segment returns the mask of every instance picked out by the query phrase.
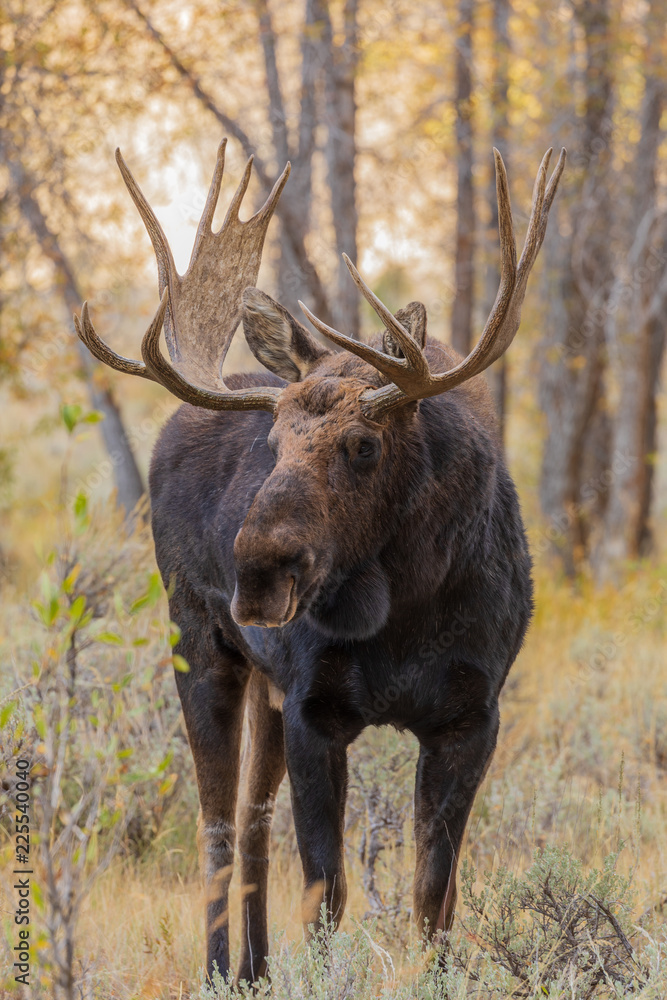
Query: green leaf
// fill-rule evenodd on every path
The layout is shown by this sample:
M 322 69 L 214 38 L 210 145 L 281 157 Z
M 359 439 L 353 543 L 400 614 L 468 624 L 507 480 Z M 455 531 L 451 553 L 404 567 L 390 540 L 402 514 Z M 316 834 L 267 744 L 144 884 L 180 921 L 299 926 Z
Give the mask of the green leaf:
M 18 701 L 14 700 L 5 705 L 0 712 L 0 729 L 3 729 L 14 713 L 18 705 Z
M 79 421 L 82 411 L 82 407 L 78 404 L 64 404 L 61 408 L 61 416 L 69 434 L 71 434 Z
M 86 603 L 86 599 L 85 595 L 78 595 L 72 603 L 70 608 L 69 615 L 70 621 L 75 624 L 81 623 L 80 622 L 84 613 Z
M 150 574 L 148 586 L 146 593 L 136 600 L 130 607 L 130 613 L 134 614 L 138 611 L 146 607 L 153 607 L 160 599 L 162 595 L 162 586 L 160 577 L 158 573 Z
M 77 579 L 81 570 L 81 564 L 77 563 L 70 572 L 64 579 L 61 586 L 62 591 L 67 594 L 71 593 L 73 586 Z
M 74 503 L 74 513 L 77 518 L 85 517 L 87 512 L 88 500 L 86 494 L 82 492 L 79 492 L 76 497 Z
M 35 728 L 41 739 L 46 739 L 46 722 L 43 708 L 39 705 L 35 705 L 33 717 Z
M 174 754 L 173 750 L 169 750 L 157 768 L 157 773 L 160 774 L 164 772 L 171 762 L 173 758 Z
M 153 573 L 150 577 L 148 592 L 150 604 L 151 607 L 155 605 L 161 599 L 163 591 L 161 579 L 159 573 Z
M 185 658 L 178 654 L 173 654 L 173 665 L 175 670 L 179 672 L 186 673 L 190 671 L 189 665 Z
M 44 912 L 44 899 L 42 891 L 39 885 L 39 880 L 34 879 L 31 886 L 33 899 L 36 907 L 40 912 Z
M 169 641 L 172 648 L 176 646 L 179 641 L 181 637 L 181 629 L 173 620 L 170 624 L 170 634 Z
M 105 419 L 105 415 L 99 411 L 95 410 L 92 410 L 81 419 L 80 422 L 90 424 L 95 424 Z
M 95 636 L 96 641 L 107 644 L 118 645 L 123 645 L 124 640 L 119 634 L 109 631 L 103 631 Z
M 58 617 L 60 610 L 60 603 L 57 595 L 53 595 L 44 603 L 37 601 L 33 601 L 33 606 L 38 613 L 40 619 L 45 626 L 49 627 L 53 625 Z
M 167 794 L 172 789 L 175 784 L 178 777 L 177 773 L 172 773 L 161 784 L 158 789 L 158 795 L 163 796 Z

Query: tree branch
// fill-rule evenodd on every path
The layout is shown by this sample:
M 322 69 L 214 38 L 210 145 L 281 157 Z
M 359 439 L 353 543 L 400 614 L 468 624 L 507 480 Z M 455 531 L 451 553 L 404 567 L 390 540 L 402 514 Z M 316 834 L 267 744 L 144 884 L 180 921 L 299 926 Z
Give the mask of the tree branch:
M 264 56 L 269 100 L 270 118 L 274 148 L 279 161 L 286 161 L 290 156 L 286 117 L 279 74 L 276 59 L 276 39 L 273 29 L 271 15 L 266 0 L 256 0 L 256 6 L 259 24 L 259 34 Z
M 106 448 L 114 469 L 118 503 L 124 507 L 128 515 L 133 511 L 144 493 L 144 486 L 118 408 L 108 387 L 102 388 L 96 384 L 95 372 L 98 367 L 83 344 L 75 337 L 76 347 L 85 376 L 92 407 L 105 415 L 100 428 Z M 66 307 L 70 313 L 78 309 L 83 301 L 73 269 L 56 236 L 50 229 L 35 195 L 36 182 L 17 159 L 8 159 L 9 173 L 21 213 L 28 224 L 44 256 L 53 263 L 60 280 L 60 287 Z
M 149 18 L 141 10 L 135 0 L 125 0 L 127 6 L 133 10 L 146 27 L 150 35 L 161 47 L 178 73 L 204 107 L 216 118 L 227 132 L 238 141 L 247 155 L 255 154 L 254 164 L 257 177 L 266 193 L 273 187 L 263 160 L 256 154 L 250 138 L 238 124 L 224 112 L 205 88 L 199 78 L 187 68 Z M 276 213 L 281 223 L 283 235 L 298 272 L 298 278 L 304 281 L 314 310 L 327 322 L 332 319 L 324 287 L 315 267 L 309 258 L 300 224 L 300 206 L 288 186 L 278 203 Z
M 238 141 L 247 157 L 254 154 L 254 169 L 263 188 L 269 191 L 272 186 L 267 173 L 265 165 L 257 154 L 249 137 L 236 121 L 228 116 L 219 106 L 205 88 L 199 78 L 189 69 L 185 65 L 150 19 L 133 0 L 125 0 L 128 7 L 132 9 L 146 27 L 151 36 L 163 50 L 176 70 L 192 91 L 194 95 L 219 122 L 228 133 Z

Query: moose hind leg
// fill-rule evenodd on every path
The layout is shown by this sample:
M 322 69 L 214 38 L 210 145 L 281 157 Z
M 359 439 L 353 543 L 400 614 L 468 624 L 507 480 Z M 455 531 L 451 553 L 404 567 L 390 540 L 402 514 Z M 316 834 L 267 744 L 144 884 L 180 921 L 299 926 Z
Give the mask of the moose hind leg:
M 270 705 L 267 679 L 255 671 L 250 683 L 248 694 L 249 745 L 244 756 L 242 771 L 243 799 L 239 809 L 239 849 L 241 869 L 242 903 L 241 950 L 238 980 L 253 982 L 266 974 L 268 943 L 267 901 L 270 836 L 276 795 L 285 772 L 285 762 L 282 713 Z
M 415 823 L 416 865 L 414 887 L 414 915 L 420 930 L 424 929 L 427 920 L 429 937 L 436 931 L 449 930 L 453 920 L 457 896 L 456 881 L 457 860 L 465 828 L 475 795 L 495 747 L 499 721 L 497 705 L 481 706 L 456 720 L 441 734 L 421 739 L 415 794 Z

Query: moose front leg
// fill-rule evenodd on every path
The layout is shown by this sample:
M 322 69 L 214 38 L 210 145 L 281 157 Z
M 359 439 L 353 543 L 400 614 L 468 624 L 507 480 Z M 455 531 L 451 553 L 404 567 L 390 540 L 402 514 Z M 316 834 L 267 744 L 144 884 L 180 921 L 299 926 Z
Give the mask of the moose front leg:
M 200 805 L 197 836 L 201 870 L 206 896 L 207 974 L 212 977 L 215 963 L 223 976 L 227 976 L 229 968 L 229 909 L 228 896 L 233 867 L 235 838 L 235 817 L 240 766 L 240 754 L 246 686 L 251 669 L 235 654 L 222 654 L 206 641 L 206 635 L 188 635 L 185 631 L 176 649 L 188 660 L 190 672 L 177 674 L 177 683 L 195 766 Z
M 304 876 L 304 888 L 302 904 L 302 918 L 307 934 L 310 923 L 318 926 L 322 902 L 325 902 L 331 920 L 337 925 L 343 917 L 347 895 L 344 861 L 344 816 L 347 787 L 347 764 L 346 741 L 328 734 L 323 726 L 308 721 L 299 705 L 290 705 L 286 702 L 283 708 L 286 762 L 290 781 L 294 823 Z
M 427 919 L 429 936 L 451 927 L 457 898 L 456 871 L 459 851 L 465 828 L 475 795 L 495 747 L 499 721 L 497 705 L 468 712 L 448 726 L 444 734 L 421 736 L 415 791 L 415 823 L 416 865 L 414 885 L 414 912 L 418 927 L 422 930 Z

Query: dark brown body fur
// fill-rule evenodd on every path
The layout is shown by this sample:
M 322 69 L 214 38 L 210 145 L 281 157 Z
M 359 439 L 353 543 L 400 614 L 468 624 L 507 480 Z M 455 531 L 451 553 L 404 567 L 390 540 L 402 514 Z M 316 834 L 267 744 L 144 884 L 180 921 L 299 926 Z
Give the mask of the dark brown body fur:
M 323 897 L 335 919 L 341 917 L 346 895 L 343 848 L 347 745 L 368 725 L 390 724 L 411 730 L 421 742 L 415 793 L 415 917 L 433 929 L 450 926 L 454 908 L 456 859 L 474 795 L 496 744 L 499 691 L 523 641 L 531 612 L 530 562 L 515 491 L 503 462 L 486 387 L 479 377 L 448 393 L 394 410 L 378 425 L 364 419 L 358 399 L 363 387 L 380 385 L 378 373 L 352 356 L 325 354 L 283 392 L 274 425 L 268 412 L 208 412 L 184 405 L 167 424 L 155 452 L 150 479 L 156 553 L 165 584 L 171 586 L 170 609 L 183 634 L 177 650 L 190 662 L 190 673 L 176 675 L 196 768 L 201 805 L 200 838 L 203 868 L 208 887 L 208 966 L 228 972 L 228 887 L 236 842 L 243 885 L 257 887 L 245 895 L 240 976 L 252 980 L 264 971 L 268 946 L 266 908 L 269 838 L 274 798 L 287 766 L 290 775 L 295 826 L 305 877 L 304 920 L 315 921 Z M 252 745 L 236 830 L 242 721 L 248 707 Z M 433 371 L 449 369 L 454 355 L 432 340 L 426 351 Z M 284 383 L 265 375 L 230 378 L 230 386 Z M 284 697 L 282 712 L 274 706 L 277 693 Z

